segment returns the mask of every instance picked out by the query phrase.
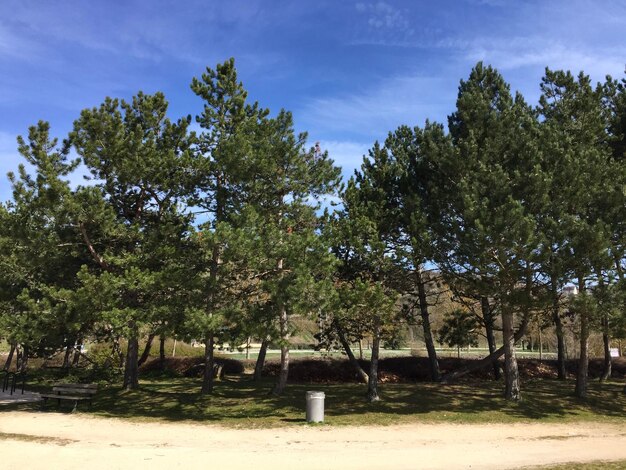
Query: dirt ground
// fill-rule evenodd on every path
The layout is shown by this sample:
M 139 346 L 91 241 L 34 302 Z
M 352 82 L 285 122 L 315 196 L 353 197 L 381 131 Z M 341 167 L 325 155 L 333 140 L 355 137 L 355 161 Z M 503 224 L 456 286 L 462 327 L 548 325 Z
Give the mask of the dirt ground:
M 562 462 L 626 459 L 626 430 L 623 426 L 593 423 L 567 424 L 466 425 L 424 424 L 383 427 L 359 427 L 297 426 L 275 429 L 240 430 L 184 423 L 133 422 L 117 419 L 95 418 L 77 414 L 26 412 L 0 412 L 0 468 L 5 469 L 121 469 L 198 468 L 249 469 L 398 469 L 501 469 Z

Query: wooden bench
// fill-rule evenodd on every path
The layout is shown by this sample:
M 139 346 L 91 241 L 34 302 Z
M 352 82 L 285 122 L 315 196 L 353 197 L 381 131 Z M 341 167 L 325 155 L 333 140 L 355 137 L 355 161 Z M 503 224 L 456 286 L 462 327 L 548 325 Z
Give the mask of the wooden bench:
M 72 411 L 76 410 L 79 401 L 89 401 L 90 407 L 91 405 L 93 396 L 97 393 L 98 385 L 96 384 L 59 383 L 55 385 L 52 390 L 53 393 L 46 393 L 40 394 L 41 398 L 44 400 L 43 405 L 47 403 L 48 399 L 56 399 L 59 406 L 60 406 L 62 400 L 74 402 L 74 405 Z

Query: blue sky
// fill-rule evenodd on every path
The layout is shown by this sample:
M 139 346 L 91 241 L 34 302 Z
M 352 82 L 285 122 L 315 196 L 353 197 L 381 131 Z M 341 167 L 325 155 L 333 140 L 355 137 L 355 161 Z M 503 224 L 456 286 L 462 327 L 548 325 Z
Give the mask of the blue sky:
M 349 175 L 370 146 L 400 124 L 422 125 L 426 118 L 444 122 L 453 109 L 459 82 L 479 59 L 498 68 L 513 89 L 521 91 L 530 103 L 537 103 L 540 79 L 546 66 L 586 72 L 599 81 L 607 74 L 622 77 L 626 61 L 626 1 L 471 0 L 415 1 L 266 0 L 188 1 L 142 0 L 0 0 L 0 201 L 10 198 L 10 187 L 4 174 L 18 166 L 15 138 L 40 119 L 51 121 L 53 134 L 64 138 L 81 109 L 98 105 L 105 96 L 129 98 L 139 90 L 149 93 L 162 90 L 170 101 L 170 117 L 199 113 L 202 103 L 188 88 L 192 78 L 232 56 L 251 99 L 276 112 L 282 107 L 293 112 L 297 129 L 309 131 L 311 145 L 318 139 Z

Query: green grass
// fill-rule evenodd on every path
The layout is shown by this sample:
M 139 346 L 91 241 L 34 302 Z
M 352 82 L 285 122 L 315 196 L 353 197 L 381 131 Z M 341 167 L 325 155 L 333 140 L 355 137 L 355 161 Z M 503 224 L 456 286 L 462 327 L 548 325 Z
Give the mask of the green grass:
M 213 395 L 200 396 L 200 381 L 195 379 L 158 377 L 142 381 L 140 390 L 125 393 L 119 386 L 104 387 L 100 390 L 91 408 L 86 404 L 79 404 L 79 412 L 89 414 L 142 420 L 195 421 L 233 427 L 270 427 L 304 424 L 305 394 L 306 390 L 319 390 L 326 393 L 326 425 L 338 426 L 351 425 L 386 425 L 424 422 L 471 423 L 552 422 L 603 421 L 626 424 L 626 395 L 622 394 L 623 383 L 590 383 L 588 399 L 581 401 L 572 397 L 573 383 L 550 380 L 526 381 L 523 385 L 523 400 L 519 403 L 510 403 L 502 398 L 502 383 L 478 381 L 452 385 L 422 383 L 410 384 L 385 384 L 380 386 L 382 402 L 370 404 L 365 399 L 365 386 L 357 384 L 338 384 L 318 385 L 290 384 L 282 397 L 276 397 L 268 394 L 273 382 L 267 380 L 258 384 L 251 382 L 247 376 L 234 376 L 217 383 Z M 39 405 L 13 405 L 20 409 L 39 410 Z M 49 403 L 47 409 L 56 410 L 56 404 Z M 39 389 L 46 389 L 46 384 L 40 384 Z
M 626 460 L 622 460 L 618 461 L 599 461 L 584 463 L 568 463 L 556 465 L 527 467 L 527 470 L 622 470 L 626 468 Z
M 48 443 L 63 446 L 77 441 L 70 439 L 65 439 L 53 437 L 35 436 L 35 435 L 12 433 L 8 433 L 0 432 L 0 440 L 17 440 L 29 442 L 33 442 L 45 444 Z

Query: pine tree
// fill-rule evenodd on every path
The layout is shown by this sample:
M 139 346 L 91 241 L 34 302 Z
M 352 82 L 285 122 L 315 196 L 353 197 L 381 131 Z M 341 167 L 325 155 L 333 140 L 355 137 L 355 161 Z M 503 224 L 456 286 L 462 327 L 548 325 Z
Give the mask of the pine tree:
M 456 112 L 449 117 L 450 133 L 456 150 L 449 161 L 440 163 L 447 194 L 437 241 L 442 254 L 441 264 L 450 272 L 480 280 L 476 287 L 487 286 L 487 291 L 477 292 L 478 297 L 493 297 L 500 307 L 502 320 L 505 358 L 505 398 L 513 400 L 521 399 L 515 351 L 514 323 L 516 313 L 520 314 L 522 327 L 526 324 L 533 305 L 536 262 L 535 248 L 539 242 L 532 210 L 533 166 L 536 158 L 536 121 L 532 112 L 519 94 L 512 98 L 507 85 L 498 72 L 479 63 L 473 69 L 468 80 L 460 83 Z
M 610 233 L 609 222 L 603 217 L 616 191 L 621 191 L 621 187 L 607 188 L 606 182 L 612 177 L 610 169 L 610 149 L 607 143 L 602 104 L 602 90 L 600 86 L 593 88 L 589 77 L 581 73 L 576 79 L 568 72 L 547 70 L 541 85 L 540 111 L 544 119 L 542 144 L 546 160 L 551 166 L 550 206 L 553 226 L 559 235 L 551 241 L 553 252 L 561 252 L 560 261 L 566 272 L 565 278 L 578 286 L 580 299 L 575 302 L 574 309 L 580 320 L 580 355 L 575 394 L 580 398 L 586 397 L 588 364 L 588 340 L 593 319 L 592 299 L 587 291 L 590 281 L 598 282 L 599 277 L 610 266 L 609 249 Z
M 147 95 L 140 93 L 129 102 L 107 98 L 100 107 L 82 111 L 80 118 L 75 123 L 70 139 L 95 180 L 95 186 L 80 189 L 77 195 L 76 222 L 84 245 L 89 251 L 93 262 L 91 267 L 84 267 L 79 276 L 81 283 L 80 299 L 85 307 L 102 313 L 102 320 L 118 335 L 128 339 L 123 387 L 130 389 L 138 388 L 138 343 L 143 328 L 158 320 L 163 304 L 169 299 L 168 288 L 163 281 L 179 265 L 170 263 L 181 240 L 189 230 L 189 218 L 180 212 L 180 206 L 189 191 L 190 175 L 188 119 L 170 122 L 166 115 L 168 105 L 163 94 Z

